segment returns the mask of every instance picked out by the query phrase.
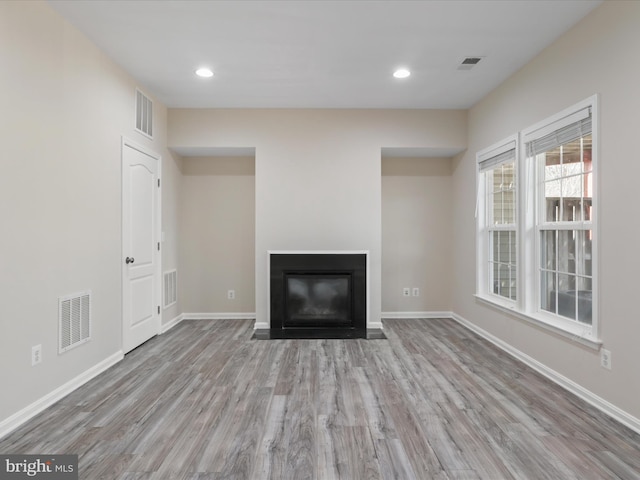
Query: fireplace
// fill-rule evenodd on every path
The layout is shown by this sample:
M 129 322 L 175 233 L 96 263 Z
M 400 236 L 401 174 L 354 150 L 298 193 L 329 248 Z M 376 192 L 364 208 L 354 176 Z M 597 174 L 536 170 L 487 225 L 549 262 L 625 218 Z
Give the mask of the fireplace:
M 334 274 L 314 273 L 306 273 L 302 274 L 286 274 L 284 289 L 284 303 L 283 328 L 293 327 L 351 326 L 352 317 L 352 300 L 351 275 L 347 273 Z
M 367 253 L 277 253 L 273 252 L 269 254 L 270 288 L 270 328 L 268 332 L 269 338 L 366 338 L 367 294 Z

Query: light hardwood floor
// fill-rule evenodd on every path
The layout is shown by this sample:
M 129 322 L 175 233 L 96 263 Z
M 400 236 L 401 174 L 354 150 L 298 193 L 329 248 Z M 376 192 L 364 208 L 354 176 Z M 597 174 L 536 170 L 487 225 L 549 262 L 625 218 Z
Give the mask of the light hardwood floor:
M 79 454 L 81 479 L 156 480 L 190 479 L 346 479 L 350 480 L 395 479 L 441 480 L 448 479 L 640 479 L 640 437 L 451 320 L 385 320 L 386 340 L 251 340 L 252 321 L 186 321 L 128 354 L 125 359 L 0 441 L 0 453 Z

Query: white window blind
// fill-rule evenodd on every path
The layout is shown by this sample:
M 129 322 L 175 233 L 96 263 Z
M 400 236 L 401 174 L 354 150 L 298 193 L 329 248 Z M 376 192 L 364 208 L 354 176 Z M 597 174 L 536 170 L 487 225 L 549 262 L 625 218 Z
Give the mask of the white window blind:
M 481 173 L 492 169 L 500 165 L 508 163 L 515 162 L 516 158 L 516 146 L 515 141 L 511 141 L 489 152 L 482 154 L 479 159 L 479 170 Z
M 543 153 L 580 138 L 592 132 L 592 126 L 591 107 L 581 110 L 569 116 L 559 120 L 539 130 L 532 132 L 525 137 L 527 156 L 531 157 Z

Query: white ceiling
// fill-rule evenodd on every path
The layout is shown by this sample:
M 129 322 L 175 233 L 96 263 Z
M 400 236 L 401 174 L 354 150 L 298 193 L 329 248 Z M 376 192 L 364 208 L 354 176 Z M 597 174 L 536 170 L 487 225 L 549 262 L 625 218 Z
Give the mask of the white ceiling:
M 599 4 L 601 0 L 419 0 L 411 1 L 389 0 L 338 0 L 178 1 L 50 0 L 50 5 L 80 29 L 139 82 L 142 88 L 169 107 L 206 108 L 428 108 L 465 109 L 470 107 L 531 59 Z M 470 71 L 457 70 L 461 61 L 468 56 L 485 57 Z M 210 80 L 194 76 L 195 68 L 205 65 L 211 67 L 216 74 Z M 398 66 L 405 66 L 413 72 L 409 79 L 395 80 L 391 74 Z

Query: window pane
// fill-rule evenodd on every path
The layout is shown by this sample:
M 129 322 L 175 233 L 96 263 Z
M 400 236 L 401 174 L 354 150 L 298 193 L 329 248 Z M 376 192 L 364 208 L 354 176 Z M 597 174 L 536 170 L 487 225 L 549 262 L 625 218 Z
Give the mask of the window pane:
M 509 232 L 510 236 L 509 245 L 510 243 L 510 256 L 509 260 L 512 265 L 516 265 L 516 232 Z
M 578 286 L 577 291 L 578 298 L 577 305 L 577 320 L 583 323 L 590 324 L 592 323 L 592 279 L 578 276 L 577 281 Z
M 578 198 L 563 198 L 563 221 L 582 221 L 582 200 L 579 196 Z M 582 182 L 582 177 L 578 177 Z
M 573 275 L 558 273 L 557 278 L 557 287 L 559 292 L 561 292 L 575 289 L 576 277 Z
M 499 265 L 500 279 L 499 294 L 505 297 L 510 298 L 510 274 L 509 270 L 510 270 L 508 265 L 501 264 Z
M 552 231 L 543 231 L 541 235 L 541 267 L 545 269 L 552 270 L 556 270 L 556 246 L 555 242 L 556 236 L 556 231 L 550 230 Z
M 493 194 L 493 224 L 504 224 L 503 215 L 503 192 L 500 191 Z
M 494 193 L 502 191 L 502 170 L 500 166 L 490 171 L 491 190 L 490 191 Z
M 562 151 L 562 175 L 566 177 L 566 176 L 579 174 L 583 172 L 581 151 L 582 149 L 582 139 L 579 139 L 565 144 L 561 147 Z
M 590 198 L 585 197 L 583 200 L 582 207 L 582 218 L 580 218 L 584 221 L 591 221 L 592 219 L 591 210 L 592 212 L 592 199 Z M 589 174 L 590 178 L 591 174 Z
M 492 293 L 515 300 L 516 296 L 516 290 L 515 267 L 513 262 L 515 261 L 515 246 L 516 234 L 512 231 L 490 231 L 491 247 L 491 258 L 489 264 L 491 275 L 490 280 Z
M 544 159 L 545 167 L 545 179 L 559 178 L 561 174 L 561 148 L 557 147 L 544 153 L 541 157 Z
M 517 274 L 517 270 L 515 266 L 510 267 L 510 290 L 509 297 L 513 300 L 517 299 L 516 298 L 516 293 L 517 279 L 516 281 Z
M 544 164 L 544 216 L 542 220 L 547 222 L 568 221 L 587 221 L 591 219 L 592 190 L 591 137 L 587 136 L 558 147 L 535 157 Z
M 576 272 L 579 274 L 590 276 L 592 275 L 592 239 L 591 230 L 580 230 L 576 232 L 576 243 L 577 255 Z
M 515 196 L 513 190 L 508 190 L 503 193 L 503 199 L 502 197 L 503 205 L 503 214 L 502 223 L 507 224 L 515 224 Z
M 484 173 L 485 177 L 486 194 L 484 198 L 486 202 L 486 209 L 488 244 L 489 248 L 486 277 L 489 282 L 486 292 L 509 298 L 515 299 L 515 279 L 510 272 L 516 260 L 515 249 L 516 196 L 515 189 L 515 162 L 499 165 Z M 500 226 L 500 230 L 494 230 L 495 226 Z M 503 229 L 506 225 L 510 229 Z
M 582 137 L 582 149 L 583 153 L 582 157 L 583 161 L 583 172 L 590 172 L 592 169 L 592 135 L 590 134 Z
M 583 166 L 585 173 L 583 177 L 583 216 L 584 220 L 591 220 L 591 212 L 593 192 L 593 179 L 591 153 L 591 141 L 590 137 L 583 137 L 584 142 L 583 146 L 584 150 L 583 155 L 584 162 Z
M 566 176 L 562 178 L 562 196 L 565 198 L 578 198 L 582 197 L 583 190 L 584 176 L 581 174 L 571 174 L 571 176 Z M 573 164 L 572 167 L 576 167 L 576 173 L 579 173 L 580 164 Z
M 592 320 L 591 303 L 591 296 L 592 280 L 590 276 L 592 271 L 591 250 L 591 230 L 548 230 L 541 232 L 541 260 L 540 269 L 541 286 L 540 305 L 541 309 L 574 320 L 590 325 Z
M 493 216 L 490 220 L 490 224 L 511 224 L 515 223 L 515 189 L 514 176 L 515 172 L 513 163 L 502 165 L 497 167 L 490 172 L 491 176 L 489 182 L 491 194 L 490 201 L 492 202 L 492 206 L 489 210 Z
M 506 190 L 513 190 L 515 183 L 515 164 L 514 162 L 505 164 L 502 165 L 503 187 Z
M 576 272 L 575 243 L 575 231 L 562 230 L 558 232 L 558 249 L 557 270 L 561 272 L 574 273 Z
M 557 309 L 557 314 L 574 320 L 576 319 L 576 303 L 575 280 L 575 275 L 558 274 Z
M 511 236 L 511 232 L 507 231 L 498 232 L 499 250 L 499 256 L 495 259 L 502 263 L 508 264 L 510 261 L 510 249 L 511 245 L 510 240 Z
M 563 208 L 562 221 L 573 221 L 578 220 L 576 213 L 580 216 L 580 206 L 583 194 L 583 190 L 584 176 L 582 175 L 571 177 L 561 179 L 562 190 Z
M 545 221 L 550 222 L 558 221 L 560 217 L 560 210 L 561 184 L 561 180 L 553 180 L 545 183 L 545 204 L 546 212 Z
M 547 272 L 542 272 L 541 277 L 541 309 L 556 314 L 556 296 L 557 292 L 555 288 L 555 273 Z

